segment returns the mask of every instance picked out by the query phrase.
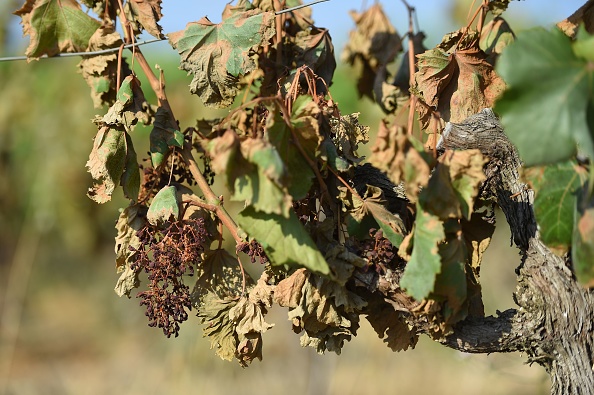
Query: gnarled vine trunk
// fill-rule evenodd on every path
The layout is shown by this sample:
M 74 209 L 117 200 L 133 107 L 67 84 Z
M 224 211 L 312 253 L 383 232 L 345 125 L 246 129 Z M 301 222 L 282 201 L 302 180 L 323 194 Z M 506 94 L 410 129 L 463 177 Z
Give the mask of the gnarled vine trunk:
M 519 351 L 528 354 L 528 363 L 536 363 L 544 367 L 550 375 L 552 383 L 551 393 L 555 395 L 584 394 L 594 394 L 593 348 L 594 338 L 594 302 L 593 293 L 578 284 L 570 268 L 570 261 L 554 254 L 540 241 L 533 209 L 534 193 L 521 183 L 519 177 L 520 160 L 516 151 L 505 135 L 497 118 L 490 109 L 486 109 L 461 123 L 448 125 L 438 146 L 438 150 L 451 149 L 478 149 L 490 159 L 485 169 L 487 179 L 482 186 L 482 198 L 495 200 L 504 213 L 509 224 L 514 242 L 521 252 L 522 260 L 518 270 L 518 285 L 514 296 L 519 308 L 507 310 L 496 317 L 471 316 L 455 325 L 453 332 L 441 340 L 446 346 L 470 353 L 486 353 Z M 426 322 L 422 319 L 416 322 L 408 320 L 420 333 L 426 331 Z M 387 298 L 394 294 L 385 292 Z

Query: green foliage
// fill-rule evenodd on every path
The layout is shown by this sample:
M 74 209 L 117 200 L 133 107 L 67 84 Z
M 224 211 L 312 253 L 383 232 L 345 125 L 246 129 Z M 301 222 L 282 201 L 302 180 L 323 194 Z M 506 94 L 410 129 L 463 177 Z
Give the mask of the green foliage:
M 497 69 L 509 86 L 494 109 L 501 115 L 501 120 L 510 139 L 517 147 L 523 160 L 527 166 L 559 162 L 573 158 L 579 148 L 590 158 L 594 158 L 594 143 L 587 115 L 591 112 L 594 88 L 594 73 L 590 63 L 574 52 L 574 46 L 586 39 L 581 37 L 575 45 L 558 28 L 550 31 L 540 28 L 520 33 L 517 40 L 505 50 L 498 63 Z M 538 144 L 533 143 L 538 138 Z
M 146 216 L 148 221 L 154 226 L 158 226 L 164 224 L 173 218 L 173 221 L 177 220 L 180 214 L 179 203 L 177 199 L 177 190 L 175 186 L 166 186 L 156 194 L 149 208 Z

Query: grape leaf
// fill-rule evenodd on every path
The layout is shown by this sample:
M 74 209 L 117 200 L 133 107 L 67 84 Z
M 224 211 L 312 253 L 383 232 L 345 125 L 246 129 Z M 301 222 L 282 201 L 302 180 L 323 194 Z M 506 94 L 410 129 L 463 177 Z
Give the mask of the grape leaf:
M 79 71 L 91 89 L 91 96 L 95 107 L 98 108 L 106 104 L 111 106 L 116 101 L 117 66 L 118 68 L 117 53 L 91 56 L 83 56 L 83 60 L 78 64 Z M 89 42 L 89 50 L 93 51 L 119 47 L 122 42 L 120 34 L 116 32 L 113 25 L 105 25 L 96 30 Z M 124 78 L 131 73 L 125 59 L 122 59 L 122 74 Z
M 92 151 L 86 164 L 87 169 L 95 181 L 93 187 L 89 189 L 88 196 L 97 203 L 104 203 L 110 200 L 114 190 L 119 183 L 126 166 L 127 158 L 126 142 L 125 131 L 107 126 L 103 126 L 99 130 L 95 138 Z
M 144 226 L 146 222 L 141 214 L 141 207 L 134 203 L 121 211 L 115 227 L 118 233 L 115 239 L 116 267 L 119 273 L 123 270 L 125 266 L 133 262 L 137 253 L 133 250 L 141 249 L 140 240 L 136 233 Z
M 572 50 L 570 39 L 557 29 L 550 31 L 540 28 L 519 33 L 517 40 L 506 48 L 498 61 L 497 70 L 510 86 L 495 106 L 495 111 L 500 114 L 506 134 L 518 149 L 520 156 L 527 166 L 552 163 L 570 159 L 576 154 L 576 145 L 594 160 L 594 144 L 586 119 L 588 107 L 593 100 L 594 84 L 594 71 L 586 61 L 577 57 Z M 533 143 L 538 135 L 538 144 Z
M 275 214 L 269 214 L 257 211 L 249 205 L 238 215 L 238 222 L 242 229 L 251 237 L 255 238 L 262 246 L 274 265 L 286 265 L 296 267 L 304 267 L 321 274 L 329 274 L 330 270 L 327 263 L 308 233 L 292 210 L 288 218 Z
M 369 140 L 369 126 L 361 125 L 359 122 L 359 117 L 360 113 L 354 113 L 341 116 L 338 118 L 331 118 L 330 123 L 333 135 L 334 133 L 333 140 L 341 156 L 342 156 L 354 163 L 358 163 L 362 161 L 357 152 L 359 144 L 366 144 Z
M 139 276 L 140 270 L 134 270 L 127 264 L 117 281 L 116 285 L 114 289 L 117 295 L 121 297 L 125 295 L 130 298 L 130 293 L 133 289 L 138 287 L 140 285 Z
M 405 269 L 400 285 L 405 288 L 408 294 L 418 300 L 423 300 L 433 291 L 436 277 L 441 269 L 441 260 L 438 245 L 445 237 L 444 227 L 439 218 L 423 210 L 421 205 L 417 203 L 417 212 L 414 232 L 412 236 L 413 248 L 412 253 Z M 400 250 L 407 246 L 403 241 Z M 404 255 L 401 251 L 398 253 Z
M 238 84 L 240 76 L 247 74 L 256 69 L 256 64 L 251 53 L 266 43 L 275 33 L 274 23 L 275 19 L 274 13 L 270 12 L 263 13 L 258 10 L 253 10 L 234 14 L 219 24 L 214 24 L 204 16 L 200 21 L 189 23 L 183 31 L 176 32 L 169 34 L 169 40 L 173 48 L 177 49 L 181 57 L 180 67 L 194 76 L 190 86 L 190 91 L 199 95 L 205 105 L 210 107 L 221 108 L 227 107 L 233 102 L 234 98 L 239 91 Z
M 275 288 L 274 295 L 273 297 L 275 302 L 282 307 L 296 308 L 298 305 L 301 298 L 302 289 L 309 276 L 305 268 L 298 269 L 288 277 L 280 281 Z
M 594 199 L 585 197 L 589 193 L 585 190 L 578 195 L 578 200 L 574 214 L 574 223 L 571 253 L 576 275 L 579 282 L 588 287 L 592 287 L 594 283 Z
M 491 13 L 496 17 L 499 17 L 507 8 L 508 7 L 511 0 L 490 0 L 488 4 L 488 8 Z
M 574 226 L 573 220 L 576 203 L 576 193 L 584 184 L 588 176 L 584 170 L 578 167 L 574 161 L 568 161 L 546 166 L 542 172 L 531 172 L 529 180 L 536 190 L 536 196 L 534 202 L 534 210 L 539 227 L 541 240 L 548 245 L 565 249 L 571 245 L 572 235 Z
M 418 340 L 418 335 L 410 330 L 406 322 L 392 306 L 384 301 L 383 298 L 373 297 L 365 310 L 366 317 L 380 339 L 393 351 L 405 351 L 410 347 L 414 348 Z
M 327 88 L 332 84 L 333 75 L 336 68 L 336 63 L 332 41 L 327 29 L 319 28 L 311 26 L 312 28 L 298 32 L 295 40 L 296 60 L 296 68 L 305 65 L 313 70 L 313 72 L 326 83 L 321 85 L 317 92 L 325 92 Z
M 478 193 L 479 184 L 486 179 L 482 169 L 486 161 L 479 150 L 466 150 L 464 151 L 447 151 L 440 157 L 439 162 L 428 183 L 427 187 L 420 193 L 420 200 L 426 209 L 443 220 L 450 218 L 464 218 L 469 219 L 474 207 L 474 199 Z
M 432 298 L 444 298 L 445 302 L 443 305 L 442 311 L 446 325 L 451 325 L 465 318 L 468 310 L 468 306 L 465 302 L 467 297 L 467 278 L 465 270 L 465 263 L 468 259 L 468 251 L 464 240 L 457 237 L 451 237 L 444 243 L 439 245 L 439 254 L 441 258 L 441 269 L 435 279 L 435 285 L 432 294 Z
M 111 125 L 123 125 L 130 128 L 136 124 L 139 120 L 146 125 L 150 124 L 152 120 L 152 111 L 144 96 L 143 92 L 140 86 L 140 81 L 133 75 L 129 75 L 123 81 L 117 94 L 116 101 L 102 118 L 102 122 Z
M 419 71 L 415 73 L 415 85 L 413 91 L 420 95 L 425 103 L 439 112 L 445 121 L 460 122 L 477 113 L 484 108 L 492 107 L 496 99 L 504 90 L 505 84 L 486 60 L 486 54 L 479 48 L 478 33 L 474 31 L 467 32 L 463 30 L 447 34 L 438 46 L 418 56 L 418 63 Z M 418 104 L 417 108 L 420 113 L 420 119 L 424 128 L 428 127 L 431 117 L 431 113 L 426 106 Z
M 126 159 L 125 170 L 122 175 L 121 179 L 121 183 L 123 190 L 125 196 L 135 202 L 138 198 L 140 187 L 140 171 L 137 160 L 137 156 L 133 146 L 132 140 L 129 134 L 125 132 L 126 154 Z
M 197 316 L 200 322 L 205 325 L 203 329 L 203 337 L 209 337 L 211 344 L 211 349 L 215 348 L 218 356 L 225 360 L 231 361 L 235 357 L 238 341 L 235 335 L 235 327 L 229 316 L 231 309 L 237 305 L 238 300 L 234 298 L 221 298 L 212 292 L 208 292 L 205 296 L 203 302 L 198 309 Z
M 175 186 L 165 186 L 155 195 L 146 215 L 148 222 L 155 226 L 159 226 L 170 220 L 172 216 L 176 221 L 179 217 L 180 211 L 177 196 L 177 191 Z
M 125 3 L 124 10 L 126 14 L 128 22 L 130 22 L 135 34 L 140 34 L 142 28 L 155 37 L 161 39 L 166 38 L 162 33 L 162 29 L 158 22 L 162 17 L 161 6 L 162 0 L 130 0 Z
M 170 113 L 161 107 L 159 107 L 156 112 L 152 130 L 149 138 L 150 142 L 150 152 L 152 165 L 156 168 L 162 164 L 171 147 L 183 148 L 184 140 L 184 135 L 176 128 L 171 127 L 176 124 L 175 123 L 170 114 Z
M 310 96 L 300 96 L 294 103 L 290 126 L 287 125 L 277 110 L 275 118 L 270 117 L 267 127 L 269 140 L 273 144 L 286 166 L 286 182 L 288 191 L 295 200 L 303 198 L 311 188 L 315 175 L 308 162 L 296 145 L 298 143 L 311 160 L 314 161 L 322 138 L 319 131 L 319 124 L 317 118 L 320 112 L 319 108 L 312 100 Z M 293 132 L 297 138 L 297 142 L 293 141 Z
M 237 258 L 233 256 L 225 249 L 217 248 L 206 253 L 202 262 L 198 267 L 197 272 L 198 277 L 191 295 L 192 302 L 199 308 L 202 300 L 208 292 L 213 293 L 220 298 L 234 297 L 240 294 L 242 290 L 242 275 Z M 253 281 L 250 276 L 246 276 L 246 286 L 251 285 Z
M 502 53 L 505 48 L 515 40 L 515 35 L 508 23 L 502 17 L 496 17 L 484 26 L 481 33 L 480 44 L 480 48 L 488 55 L 487 60 L 490 64 L 495 64 L 495 59 Z
M 385 172 L 391 181 L 396 185 L 404 182 L 407 198 L 414 202 L 418 196 L 420 188 L 426 186 L 430 175 L 432 158 L 425 153 L 422 146 L 415 146 L 415 139 L 411 139 L 404 133 L 403 129 L 397 126 L 388 127 L 382 120 L 372 152 L 370 159 L 372 165 Z
M 78 52 L 85 51 L 89 44 L 89 40 L 100 26 L 100 22 L 96 20 L 83 11 L 77 1 L 73 0 L 27 0 L 21 8 L 13 13 L 22 17 L 23 33 L 30 36 L 30 42 L 25 53 L 29 60 L 37 59 L 43 55 L 52 56 L 65 52 Z
M 358 61 L 362 62 L 364 71 L 359 79 L 357 85 L 360 96 L 367 96 L 373 100 L 373 86 L 376 73 L 379 67 L 386 65 L 391 62 L 402 48 L 401 38 L 385 13 L 380 3 L 376 3 L 361 14 L 351 10 L 350 14 L 356 24 L 356 29 L 350 32 L 349 40 L 343 51 L 342 58 L 346 63 L 353 65 Z
M 383 196 L 382 189 L 368 185 L 366 194 L 364 198 L 360 199 L 356 196 L 353 197 L 354 206 L 351 215 L 357 222 L 361 223 L 366 215 L 370 215 L 373 217 L 382 230 L 385 236 L 392 244 L 395 248 L 399 247 L 404 237 L 406 227 L 400 217 L 392 213 L 386 209 L 386 202 Z

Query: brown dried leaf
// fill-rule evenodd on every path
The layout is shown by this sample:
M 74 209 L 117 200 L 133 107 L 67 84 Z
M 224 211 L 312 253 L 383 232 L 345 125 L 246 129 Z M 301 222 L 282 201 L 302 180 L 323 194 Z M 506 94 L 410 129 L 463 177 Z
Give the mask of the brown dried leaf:
M 274 302 L 283 307 L 296 308 L 298 305 L 302 295 L 302 289 L 310 274 L 303 268 L 297 270 L 290 276 L 278 283 L 274 291 L 274 297 L 273 295 Z
M 594 0 L 589 0 L 570 16 L 564 20 L 558 23 L 557 25 L 564 33 L 570 37 L 574 38 L 576 35 L 580 24 L 583 23 L 586 29 L 590 34 L 594 34 Z
M 336 118 L 332 118 L 330 121 L 333 135 L 333 139 L 339 153 L 344 157 L 354 163 L 358 163 L 362 160 L 357 153 L 358 145 L 367 143 L 369 140 L 369 126 L 364 126 L 359 123 L 359 117 L 360 113 L 353 113 Z
M 110 54 L 91 56 L 83 56 L 83 60 L 78 65 L 79 71 L 91 89 L 91 95 L 95 107 L 98 108 L 104 105 L 111 105 L 115 102 L 116 96 L 116 91 L 117 69 L 118 65 L 116 52 Z M 93 51 L 119 47 L 122 42 L 120 34 L 115 31 L 113 25 L 103 25 L 94 33 L 89 42 L 89 51 Z M 122 64 L 122 69 L 124 78 L 131 73 L 125 59 Z
M 86 164 L 87 169 L 95 181 L 93 187 L 89 189 L 88 196 L 97 203 L 104 203 L 110 200 L 115 188 L 119 185 L 121 177 L 125 169 L 127 153 L 126 148 L 126 132 L 107 126 L 103 126 L 99 130 L 95 138 L 92 151 Z
M 462 30 L 446 35 L 438 46 L 418 56 L 419 71 L 415 75 L 415 85 L 414 90 L 429 107 L 437 110 L 445 121 L 459 122 L 487 107 L 492 107 L 495 101 L 505 89 L 505 83 L 496 73 L 491 65 L 487 62 L 485 53 L 479 48 L 478 32 L 472 31 L 463 36 Z M 417 108 L 424 129 L 428 126 L 431 114 L 427 106 L 418 103 Z
M 162 29 L 158 22 L 162 17 L 161 6 L 162 0 L 130 0 L 126 2 L 124 9 L 128 20 L 132 26 L 135 34 L 140 34 L 142 29 L 146 30 L 150 34 L 155 37 L 163 40 L 166 36 L 162 34 Z
M 367 96 L 373 100 L 373 84 L 375 80 L 375 74 L 380 66 L 384 66 L 391 62 L 402 48 L 401 39 L 396 30 L 385 14 L 382 7 L 378 2 L 362 13 L 358 13 L 352 10 L 350 13 L 356 24 L 356 29 L 350 32 L 349 40 L 342 54 L 342 60 L 353 66 L 358 58 L 361 62 L 364 68 L 357 84 L 360 96 Z
M 365 311 L 367 319 L 377 334 L 387 345 L 394 352 L 407 350 L 410 347 L 414 348 L 418 340 L 418 335 L 410 330 L 404 319 L 400 315 L 391 304 L 384 302 L 383 298 L 375 297 L 369 301 L 369 304 Z
M 392 182 L 396 185 L 404 182 L 407 198 L 413 202 L 415 202 L 418 196 L 420 188 L 426 186 L 429 179 L 431 169 L 429 156 L 423 151 L 422 147 L 416 148 L 413 141 L 404 132 L 402 128 L 395 125 L 389 128 L 383 121 L 381 121 L 376 141 L 372 149 L 372 153 L 370 160 L 372 165 L 385 172 Z
M 207 292 L 204 297 L 202 302 L 198 309 L 197 316 L 200 322 L 205 325 L 203 329 L 203 337 L 210 337 L 211 345 L 211 349 L 216 349 L 216 354 L 223 359 L 230 361 L 235 357 L 238 344 L 238 340 L 236 337 L 234 324 L 230 318 L 230 312 L 237 304 L 237 299 L 231 298 L 221 298 L 212 292 Z

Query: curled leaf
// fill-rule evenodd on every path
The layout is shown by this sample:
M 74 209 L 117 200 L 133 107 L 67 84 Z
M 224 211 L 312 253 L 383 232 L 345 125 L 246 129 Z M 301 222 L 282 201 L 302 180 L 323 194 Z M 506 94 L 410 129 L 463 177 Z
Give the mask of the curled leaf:
M 147 213 L 147 219 L 153 226 L 159 226 L 169 221 L 173 218 L 173 220 L 178 220 L 180 212 L 177 194 L 176 186 L 165 186 L 155 195 Z

